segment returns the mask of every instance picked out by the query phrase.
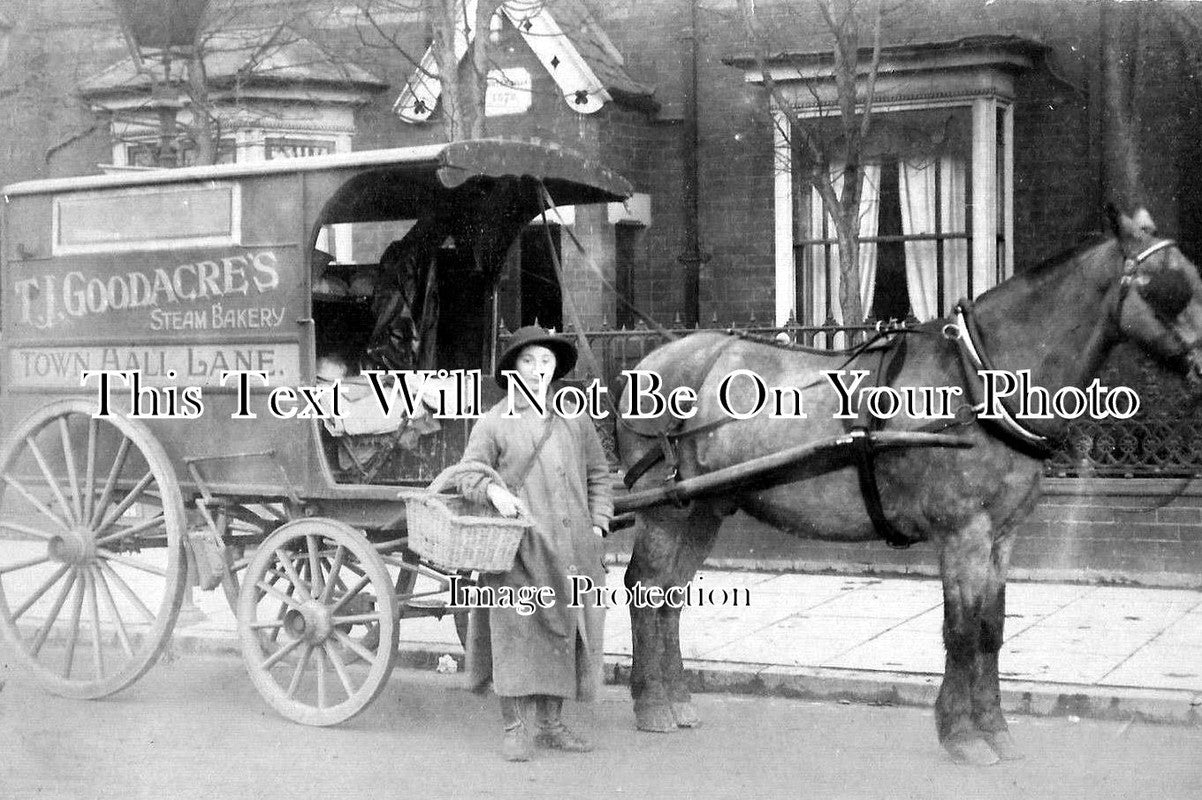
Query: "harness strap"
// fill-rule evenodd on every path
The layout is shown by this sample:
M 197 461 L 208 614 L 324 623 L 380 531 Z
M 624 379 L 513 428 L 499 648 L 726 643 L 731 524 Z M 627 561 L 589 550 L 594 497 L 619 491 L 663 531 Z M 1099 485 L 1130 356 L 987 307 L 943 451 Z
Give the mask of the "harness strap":
M 912 539 L 897 529 L 887 518 L 882 504 L 875 464 L 875 449 L 871 432 L 865 428 L 857 426 L 849 432 L 850 448 L 853 462 L 856 466 L 860 490 L 868 514 L 876 532 L 891 547 L 897 549 L 906 549 L 918 540 Z
M 884 421 L 868 413 L 867 404 L 861 402 L 858 420 L 848 428 L 848 439 L 852 462 L 856 468 L 860 493 L 870 520 L 877 535 L 893 548 L 904 549 L 916 542 L 896 528 L 887 517 L 883 508 L 875 461 L 876 448 L 873 439 L 873 431 L 883 427 Z M 903 369 L 907 351 L 906 338 L 900 337 L 881 351 L 876 372 L 876 386 L 891 386 Z
M 629 490 L 647 472 L 662 460 L 668 460 L 672 467 L 672 474 L 669 480 L 679 480 L 680 476 L 677 468 L 679 461 L 676 444 L 679 439 L 694 435 L 704 430 L 715 428 L 730 421 L 733 418 L 726 417 L 688 431 L 680 431 L 685 422 L 678 419 L 673 426 L 656 434 L 657 446 L 651 448 L 627 471 L 622 481 Z M 703 382 L 726 349 L 739 340 L 732 336 L 716 346 L 707 357 L 699 373 L 699 382 Z M 616 420 L 629 430 L 641 436 L 648 437 L 636 431 L 618 414 Z
M 993 369 L 980 344 L 980 332 L 976 322 L 971 301 L 963 299 L 956 304 L 956 322 L 945 327 L 945 335 L 955 341 L 964 375 L 965 385 L 974 413 L 981 422 L 992 428 L 1003 439 L 1022 449 L 1043 456 L 1049 452 L 1050 446 L 1047 438 L 1025 427 L 1015 418 L 1003 399 L 998 399 L 1001 417 L 983 419 L 978 416 L 984 407 L 983 394 L 983 384 L 979 371 Z

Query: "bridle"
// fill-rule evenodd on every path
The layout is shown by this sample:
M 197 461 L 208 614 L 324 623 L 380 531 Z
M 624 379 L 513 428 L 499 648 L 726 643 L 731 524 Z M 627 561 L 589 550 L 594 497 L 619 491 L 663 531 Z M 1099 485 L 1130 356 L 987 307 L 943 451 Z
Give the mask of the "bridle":
M 995 369 L 982 343 L 974 306 L 970 300 L 962 299 L 956 304 L 954 322 L 943 326 L 943 336 L 957 344 L 972 404 L 971 410 L 977 418 L 984 409 L 983 390 L 977 378 L 980 372 Z M 1176 246 L 1175 240 L 1163 239 L 1149 246 L 1134 256 L 1124 258 L 1123 271 L 1118 283 L 1117 299 L 1105 317 L 1120 330 L 1122 307 L 1127 295 L 1140 273 L 1140 266 L 1155 253 Z M 1023 425 L 1014 415 L 1003 400 L 997 404 L 1001 411 L 1000 417 L 985 420 L 996 423 L 1003 435 L 1037 451 L 1050 450 L 1049 438 Z M 1182 352 L 1188 352 L 1189 347 L 1168 321 L 1162 319 L 1166 324 L 1167 334 L 1174 337 Z M 1136 284 L 1136 291 L 1143 295 L 1143 287 Z
M 1116 319 L 1121 313 L 1121 308 L 1131 287 L 1139 276 L 1139 266 L 1152 255 L 1160 251 L 1175 246 L 1176 242 L 1170 239 L 1165 239 L 1151 245 L 1133 257 L 1129 257 L 1124 260 L 1123 273 L 1119 281 L 1119 291 L 1117 301 L 1112 313 Z M 1137 286 L 1137 292 L 1141 290 Z

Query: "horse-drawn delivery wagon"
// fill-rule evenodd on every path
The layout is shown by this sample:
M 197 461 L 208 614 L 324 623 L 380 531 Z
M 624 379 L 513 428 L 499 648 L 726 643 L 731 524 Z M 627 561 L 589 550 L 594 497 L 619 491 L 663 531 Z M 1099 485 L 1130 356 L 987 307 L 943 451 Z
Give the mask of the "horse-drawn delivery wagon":
M 246 665 L 263 697 L 285 716 L 309 724 L 333 724 L 359 712 L 379 693 L 392 669 L 400 619 L 446 612 L 435 600 L 450 575 L 408 549 L 405 505 L 463 452 L 469 419 L 436 419 L 424 401 L 459 390 L 472 401 L 471 370 L 490 375 L 495 352 L 495 288 L 510 245 L 547 202 L 563 205 L 620 200 L 631 191 L 623 179 L 559 148 L 533 143 L 481 141 L 290 160 L 27 182 L 5 188 L 3 258 L 2 416 L 6 442 L 0 457 L 0 629 L 12 656 L 50 692 L 82 698 L 104 697 L 131 684 L 152 665 L 170 638 L 188 583 L 224 587 L 236 610 Z M 388 379 L 409 370 L 440 370 L 410 403 Z M 386 413 L 375 400 L 376 389 L 396 402 Z M 390 370 L 373 386 L 360 372 Z

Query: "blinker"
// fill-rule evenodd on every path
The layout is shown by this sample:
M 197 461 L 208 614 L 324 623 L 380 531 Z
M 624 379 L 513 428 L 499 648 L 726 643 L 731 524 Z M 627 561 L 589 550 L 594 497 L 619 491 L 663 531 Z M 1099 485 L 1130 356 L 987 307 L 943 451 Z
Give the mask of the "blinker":
M 1187 306 L 1191 298 L 1191 291 L 1187 280 L 1179 270 L 1163 269 L 1152 273 L 1140 275 L 1135 278 L 1133 284 L 1140 296 L 1162 320 L 1174 320 Z

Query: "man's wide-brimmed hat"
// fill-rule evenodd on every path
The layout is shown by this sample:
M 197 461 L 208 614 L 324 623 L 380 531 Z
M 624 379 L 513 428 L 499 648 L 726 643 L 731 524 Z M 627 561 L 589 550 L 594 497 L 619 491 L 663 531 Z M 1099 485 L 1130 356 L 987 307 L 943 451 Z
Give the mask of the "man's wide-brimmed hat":
M 519 355 L 524 348 L 531 345 L 540 345 L 548 348 L 556 355 L 557 365 L 552 379 L 560 379 L 573 368 L 577 359 L 577 349 L 573 343 L 567 339 L 535 325 L 523 327 L 514 332 L 498 360 L 494 378 L 502 388 L 507 388 L 507 379 L 502 372 L 514 370 Z

